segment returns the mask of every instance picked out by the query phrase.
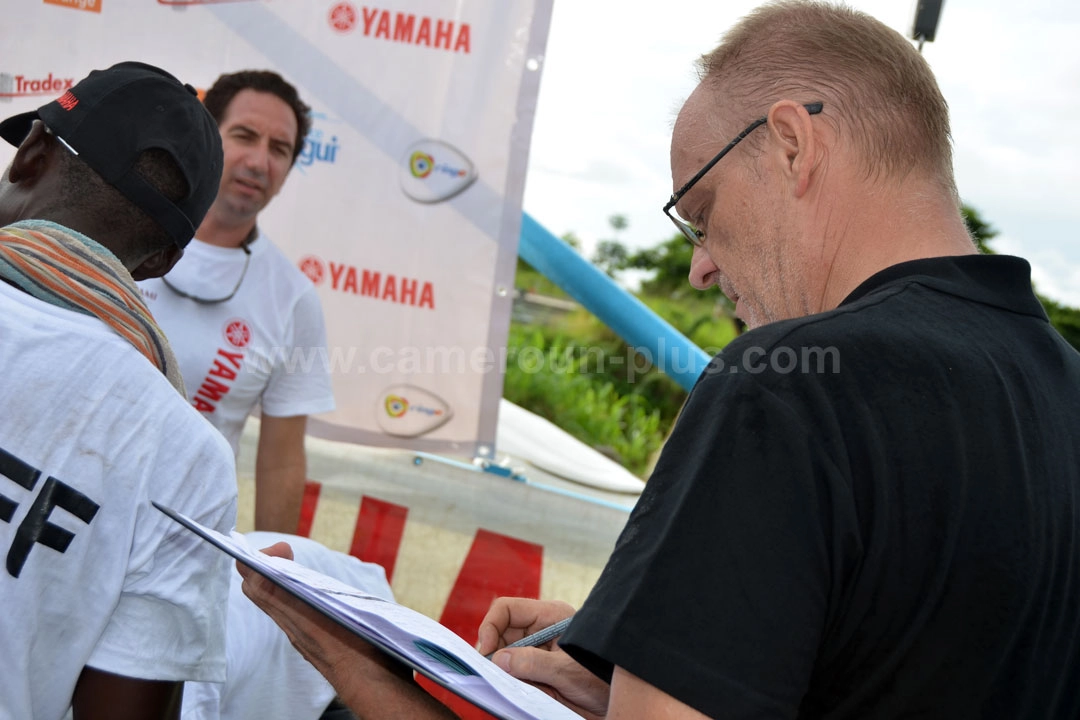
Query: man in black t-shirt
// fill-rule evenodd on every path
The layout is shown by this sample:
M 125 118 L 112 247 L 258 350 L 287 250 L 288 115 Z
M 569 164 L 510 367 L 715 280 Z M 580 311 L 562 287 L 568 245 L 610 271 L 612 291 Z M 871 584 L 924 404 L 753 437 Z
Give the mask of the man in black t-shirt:
M 1031 290 L 1029 266 L 1018 258 L 978 255 L 958 210 L 946 104 L 925 61 L 903 37 L 862 13 L 820 4 L 784 3 L 761 7 L 736 25 L 702 62 L 700 84 L 679 113 L 671 146 L 674 193 L 664 210 L 695 247 L 689 280 L 698 289 L 719 284 L 751 330 L 724 348 L 698 382 L 602 576 L 557 647 L 505 649 L 506 644 L 570 614 L 567 606 L 520 599 L 497 599 L 480 630 L 480 650 L 513 675 L 542 685 L 586 717 L 653 718 L 1080 718 L 1080 356 L 1053 330 Z M 382 716 L 364 696 L 387 676 L 368 662 L 360 672 L 347 669 L 362 649 L 334 646 L 334 631 L 255 582 L 248 589 L 292 634 L 356 710 Z M 397 700 L 414 697 L 400 685 L 389 694 Z
M 605 679 L 622 673 L 662 695 L 646 718 L 672 703 L 685 704 L 711 717 L 899 718 L 916 717 L 1075 718 L 1080 709 L 1077 687 L 1080 569 L 1077 543 L 1080 478 L 1080 356 L 1052 329 L 1031 291 L 1028 264 L 1014 257 L 968 255 L 903 262 L 864 280 L 834 311 L 769 324 L 733 342 L 717 357 L 694 390 L 643 496 L 606 569 L 562 642 L 569 655 Z

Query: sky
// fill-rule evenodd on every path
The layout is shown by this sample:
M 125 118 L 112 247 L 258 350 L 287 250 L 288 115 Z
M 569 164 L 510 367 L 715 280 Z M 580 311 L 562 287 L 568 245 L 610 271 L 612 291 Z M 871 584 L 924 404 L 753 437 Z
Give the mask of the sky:
M 696 84 L 694 60 L 714 47 L 733 22 L 759 3 L 755 0 L 667 0 L 662 3 L 620 0 L 555 0 L 535 117 L 523 208 L 557 236 L 571 231 L 580 238 L 589 257 L 598 240 L 616 238 L 631 248 L 653 246 L 671 237 L 675 230 L 660 209 L 672 191 L 669 167 L 670 134 L 677 111 Z M 1080 308 L 1080 75 L 1080 3 L 1067 0 L 944 0 L 934 42 L 925 42 L 922 52 L 931 66 L 951 110 L 956 176 L 961 198 L 1001 234 L 990 243 L 997 252 L 1018 255 L 1032 262 L 1034 282 L 1040 293 L 1065 304 Z M 849 3 L 909 37 L 915 14 L 916 0 L 853 0 Z M 607 220 L 616 213 L 628 217 L 628 229 L 615 234 Z

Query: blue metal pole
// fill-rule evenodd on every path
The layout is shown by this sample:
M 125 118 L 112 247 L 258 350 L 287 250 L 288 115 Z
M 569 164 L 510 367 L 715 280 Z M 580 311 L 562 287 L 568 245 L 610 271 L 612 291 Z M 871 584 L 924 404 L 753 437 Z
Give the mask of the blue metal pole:
M 527 213 L 524 212 L 518 252 L 520 257 L 580 303 L 661 370 L 672 377 L 689 392 L 709 361 L 708 355 L 634 296 L 620 287 L 609 277 L 581 256 L 572 248 L 541 225 Z

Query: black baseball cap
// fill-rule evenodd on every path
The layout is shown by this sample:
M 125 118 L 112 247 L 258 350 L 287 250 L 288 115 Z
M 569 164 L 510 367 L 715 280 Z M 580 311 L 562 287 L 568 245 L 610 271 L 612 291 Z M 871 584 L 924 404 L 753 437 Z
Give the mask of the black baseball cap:
M 195 89 L 159 68 L 140 62 L 123 62 L 103 70 L 95 70 L 55 100 L 31 112 L 10 117 L 0 123 L 0 136 L 17 147 L 26 138 L 35 119 L 41 119 L 51 132 L 105 180 L 165 229 L 178 247 L 187 246 L 218 193 L 223 164 L 222 145 L 216 122 L 199 100 Z M 162 195 L 134 169 L 141 152 L 155 147 L 170 154 L 184 174 L 189 190 L 186 196 L 175 202 Z

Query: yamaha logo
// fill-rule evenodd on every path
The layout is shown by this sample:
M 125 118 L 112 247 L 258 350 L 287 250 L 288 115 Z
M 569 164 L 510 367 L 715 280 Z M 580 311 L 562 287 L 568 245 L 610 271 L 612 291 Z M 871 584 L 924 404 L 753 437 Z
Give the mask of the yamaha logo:
M 328 18 L 330 26 L 337 32 L 345 33 L 352 31 L 356 24 L 358 19 L 358 15 L 354 6 L 348 2 L 340 2 L 331 7 Z
M 249 344 L 252 338 L 252 333 L 246 322 L 242 319 L 234 319 L 227 322 L 223 330 L 223 334 L 226 341 L 235 348 L 244 348 Z
M 322 283 L 325 277 L 325 267 L 323 261 L 318 257 L 309 255 L 301 259 L 298 264 L 299 269 L 310 279 L 313 284 L 318 285 Z

